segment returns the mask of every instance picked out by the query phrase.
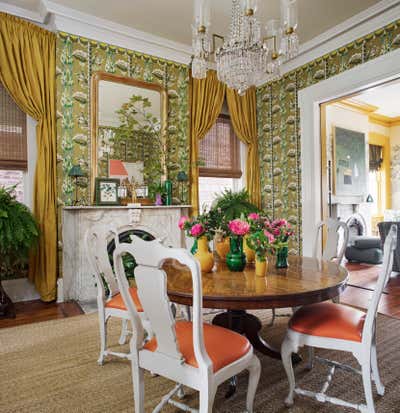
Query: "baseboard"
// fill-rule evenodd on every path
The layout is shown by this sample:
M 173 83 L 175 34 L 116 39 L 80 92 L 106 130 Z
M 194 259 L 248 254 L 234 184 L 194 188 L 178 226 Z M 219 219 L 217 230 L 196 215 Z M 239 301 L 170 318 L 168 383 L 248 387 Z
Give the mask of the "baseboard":
M 17 279 L 7 280 L 2 281 L 3 287 L 7 294 L 13 302 L 28 301 L 33 300 L 41 298 L 40 297 L 33 284 L 26 278 L 21 278 Z

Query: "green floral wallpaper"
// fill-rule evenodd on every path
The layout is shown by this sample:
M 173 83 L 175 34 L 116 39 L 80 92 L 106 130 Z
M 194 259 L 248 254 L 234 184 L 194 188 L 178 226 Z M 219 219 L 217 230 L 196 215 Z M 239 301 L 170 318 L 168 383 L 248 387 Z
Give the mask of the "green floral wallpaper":
M 90 80 L 93 72 L 104 71 L 162 85 L 168 92 L 168 165 L 169 178 L 173 181 L 174 197 L 180 194 L 176 180 L 177 173 L 181 170 L 189 173 L 189 140 L 188 67 L 184 65 L 81 37 L 65 33 L 59 31 L 57 42 L 57 154 L 58 201 L 60 206 L 73 204 L 75 187 L 72 180 L 67 175 L 73 164 L 79 164 L 88 176 L 90 176 L 90 149 L 91 145 L 90 126 Z M 90 203 L 89 179 L 79 181 L 79 204 L 86 205 Z M 184 202 L 188 202 L 188 188 L 184 188 Z
M 259 87 L 257 91 L 257 107 L 261 177 L 262 199 L 263 206 L 272 218 L 283 217 L 289 220 L 296 229 L 296 235 L 292 241 L 290 247 L 291 253 L 301 253 L 301 182 L 300 149 L 299 112 L 297 98 L 297 91 L 342 72 L 400 47 L 400 20 L 391 24 L 286 74 L 282 78 Z
M 90 80 L 93 72 L 104 71 L 162 85 L 168 92 L 168 145 L 167 164 L 169 177 L 173 182 L 173 195 L 178 197 L 181 193 L 176 180 L 177 173 L 182 170 L 189 174 L 189 114 L 188 67 L 184 65 L 70 34 L 59 32 L 57 39 L 57 179 L 59 212 L 58 217 L 58 227 L 60 243 L 59 263 L 60 275 L 62 274 L 61 208 L 65 205 L 70 205 L 74 202 L 75 189 L 72 179 L 67 175 L 73 164 L 79 164 L 89 178 L 91 161 L 90 156 L 91 141 L 90 130 Z M 88 205 L 90 201 L 90 179 L 82 179 L 79 183 L 78 192 L 79 204 Z M 188 203 L 188 186 L 183 188 L 183 202 Z

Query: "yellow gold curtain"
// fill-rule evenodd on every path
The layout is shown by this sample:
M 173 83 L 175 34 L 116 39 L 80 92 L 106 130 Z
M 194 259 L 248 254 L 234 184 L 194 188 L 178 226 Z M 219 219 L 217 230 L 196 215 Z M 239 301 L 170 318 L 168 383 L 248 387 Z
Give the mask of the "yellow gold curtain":
M 190 157 L 191 171 L 190 201 L 192 206 L 192 214 L 197 215 L 199 210 L 198 185 L 199 176 L 198 165 L 198 160 L 199 142 L 206 134 L 216 121 L 221 111 L 225 95 L 225 85 L 218 81 L 216 71 L 208 71 L 206 79 L 195 79 L 191 78 L 191 149 Z
M 26 21 L 4 13 L 0 13 L 0 80 L 21 109 L 37 121 L 36 133 L 37 143 L 37 161 L 35 177 L 34 204 L 33 211 L 39 224 L 40 232 L 39 246 L 31 258 L 29 277 L 34 283 L 43 301 L 50 301 L 56 299 L 57 257 L 56 191 L 56 119 L 55 96 L 55 68 L 56 38 L 54 34 Z
M 257 128 L 256 105 L 256 95 L 255 86 L 246 91 L 245 96 L 239 96 L 236 90 L 227 88 L 227 101 L 233 127 L 238 138 L 242 141 L 247 144 L 248 154 L 247 152 L 246 169 L 247 173 L 246 180 L 246 184 L 251 202 L 260 207 L 261 203 L 260 174 L 259 161 Z

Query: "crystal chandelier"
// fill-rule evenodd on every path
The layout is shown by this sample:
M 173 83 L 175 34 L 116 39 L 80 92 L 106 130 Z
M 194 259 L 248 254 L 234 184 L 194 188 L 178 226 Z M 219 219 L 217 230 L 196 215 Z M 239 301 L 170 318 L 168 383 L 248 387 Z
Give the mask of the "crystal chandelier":
M 298 53 L 297 16 L 297 5 L 296 0 L 280 0 L 281 10 L 281 21 L 275 20 L 269 20 L 266 25 L 266 36 L 262 37 L 261 25 L 255 16 L 258 0 L 232 0 L 232 17 L 229 37 L 225 39 L 217 34 L 210 35 L 210 0 L 194 0 L 195 14 L 193 29 L 193 42 L 192 77 L 199 79 L 205 78 L 213 55 L 215 59 L 218 79 L 237 91 L 242 96 L 249 87 L 256 85 L 263 80 L 270 80 L 279 76 L 281 63 L 295 57 Z M 215 42 L 216 38 L 224 39 L 221 47 L 215 50 Z

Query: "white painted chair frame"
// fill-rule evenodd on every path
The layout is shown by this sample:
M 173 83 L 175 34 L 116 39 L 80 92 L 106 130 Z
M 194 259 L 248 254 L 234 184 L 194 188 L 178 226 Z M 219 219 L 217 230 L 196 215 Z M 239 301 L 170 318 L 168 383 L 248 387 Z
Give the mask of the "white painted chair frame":
M 239 359 L 214 373 L 212 363 L 205 349 L 203 331 L 202 308 L 202 286 L 200 265 L 186 249 L 167 248 L 156 240 L 146 242 L 136 237 L 131 244 L 120 243 L 114 253 L 115 270 L 120 290 L 131 319 L 133 327 L 133 333 L 130 342 L 130 357 L 132 368 L 133 388 L 136 413 L 144 413 L 144 370 L 163 376 L 178 383 L 176 387 L 162 399 L 160 403 L 152 412 L 159 412 L 164 405 L 168 402 L 187 411 L 198 411 L 172 399 L 173 395 L 181 390 L 183 385 L 190 387 L 200 392 L 200 413 L 211 413 L 215 395 L 218 385 L 245 369 L 249 370 L 249 381 L 246 406 L 248 412 L 252 412 L 254 398 L 260 375 L 260 362 L 251 349 Z M 175 330 L 175 320 L 171 311 L 167 291 L 167 275 L 161 268 L 164 261 L 171 258 L 175 259 L 189 268 L 192 274 L 193 290 L 193 309 L 192 320 L 194 353 L 199 368 L 193 367 L 185 363 L 177 344 Z M 157 349 L 153 352 L 143 348 L 144 338 L 144 331 L 142 321 L 128 292 L 128 286 L 122 263 L 122 256 L 126 253 L 133 254 L 138 265 L 135 270 L 135 277 L 141 302 L 157 339 Z
M 362 341 L 358 342 L 346 340 L 314 336 L 300 333 L 289 328 L 281 347 L 282 359 L 289 382 L 289 393 L 284 403 L 289 406 L 293 405 L 295 393 L 311 397 L 321 402 L 328 402 L 338 405 L 357 409 L 363 413 L 375 413 L 372 391 L 372 380 L 374 381 L 379 395 L 384 395 L 384 388 L 379 375 L 376 351 L 376 316 L 381 294 L 390 276 L 393 262 L 393 256 L 397 239 L 397 227 L 393 225 L 384 244 L 384 261 L 378 281 L 367 311 L 362 333 Z M 314 392 L 295 387 L 295 379 L 291 357 L 291 353 L 297 353 L 299 348 L 304 346 L 351 352 L 361 366 L 361 371 L 349 366 L 321 358 L 317 359 L 331 366 L 327 379 L 320 392 Z M 358 373 L 362 375 L 366 404 L 354 404 L 325 394 L 331 382 L 336 368 L 340 368 Z
M 318 223 L 317 226 L 313 250 L 313 258 L 317 258 L 320 256 L 319 252 L 320 244 L 320 235 L 325 225 L 327 229 L 327 240 L 321 257 L 323 260 L 332 261 L 340 265 L 341 265 L 349 237 L 349 229 L 345 222 L 340 221 L 332 218 L 327 219 Z M 276 314 L 275 309 L 272 309 L 272 319 L 269 325 L 273 325 L 276 317 L 290 317 L 291 314 Z M 342 244 L 339 250 L 339 229 L 343 228 L 343 235 Z M 340 301 L 339 297 L 336 297 L 332 300 L 337 303 Z M 292 308 L 292 313 L 296 310 L 296 308 Z
M 97 290 L 97 299 L 100 335 L 100 352 L 98 364 L 102 365 L 106 356 L 111 355 L 123 358 L 128 358 L 127 353 L 115 352 L 107 349 L 107 323 L 110 317 L 114 317 L 122 319 L 122 328 L 119 340 L 119 344 L 124 344 L 130 332 L 128 328 L 129 315 L 127 311 L 119 309 L 106 307 L 107 302 L 120 292 L 118 286 L 113 270 L 110 263 L 107 248 L 110 241 L 114 239 L 115 245 L 119 245 L 119 235 L 123 232 L 141 228 L 131 225 L 126 225 L 121 229 L 106 229 L 103 225 L 99 225 L 88 230 L 85 237 L 85 245 L 87 254 L 96 278 Z M 144 313 L 140 313 L 148 334 L 152 334 L 149 324 L 145 317 Z M 106 282 L 109 292 L 107 296 L 105 291 L 104 282 Z M 150 233 L 146 227 L 145 231 Z

